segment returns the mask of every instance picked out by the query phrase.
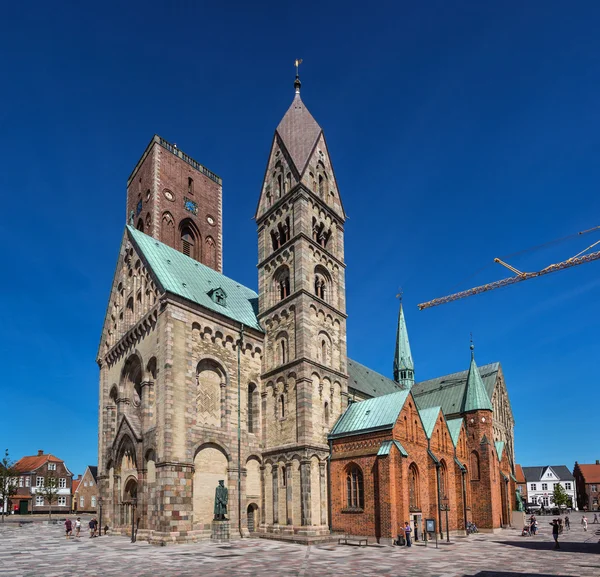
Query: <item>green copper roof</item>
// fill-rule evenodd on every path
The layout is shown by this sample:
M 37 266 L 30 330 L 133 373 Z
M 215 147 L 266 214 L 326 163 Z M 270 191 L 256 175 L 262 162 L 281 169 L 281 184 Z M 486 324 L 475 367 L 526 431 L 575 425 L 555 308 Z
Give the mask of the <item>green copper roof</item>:
M 428 439 L 430 439 L 434 429 L 437 418 L 441 409 L 438 405 L 438 407 L 432 407 L 424 409 L 419 409 L 419 413 L 426 435 Z
M 498 460 L 501 461 L 505 445 L 505 441 L 496 441 L 495 443 L 496 453 L 497 451 Z
M 126 226 L 129 236 L 157 278 L 159 283 L 165 291 L 172 293 L 259 331 L 263 332 L 257 318 L 258 306 L 258 295 L 248 288 L 130 226 Z M 223 305 L 217 303 L 211 296 L 218 287 L 225 293 L 225 300 Z
M 409 393 L 408 389 L 383 396 L 352 403 L 340 417 L 328 437 L 333 438 L 370 431 L 392 428 L 396 422 Z
M 456 415 L 460 414 L 468 376 L 468 370 L 463 371 L 416 383 L 411 390 L 419 408 L 425 408 L 435 406 L 441 406 L 446 416 Z M 494 391 L 500 368 L 500 363 L 493 363 L 479 367 L 479 372 L 489 398 L 491 399 Z
M 377 456 L 384 456 L 389 455 L 392 446 L 395 445 L 403 457 L 408 457 L 408 454 L 404 448 L 399 441 L 395 440 L 391 441 L 383 441 L 380 446 Z
M 454 447 L 458 446 L 457 445 L 463 420 L 461 417 L 456 419 L 452 419 L 447 421 L 447 425 L 451 436 Z
M 490 398 L 487 393 L 480 374 L 474 359 L 473 347 L 471 347 L 471 362 L 467 379 L 466 387 L 463 399 L 461 412 L 466 412 L 478 410 L 493 410 L 492 404 Z
M 406 324 L 402 304 L 400 304 L 397 329 L 395 354 L 394 361 L 394 379 L 398 382 L 409 385 L 414 384 L 414 365 L 411 353 Z M 402 379 L 400 371 L 407 370 L 411 371 L 411 378 Z
M 361 394 L 370 397 L 376 397 L 403 390 L 402 386 L 394 381 L 353 360 L 348 359 L 347 368 L 349 376 L 348 383 L 348 387 L 355 390 Z

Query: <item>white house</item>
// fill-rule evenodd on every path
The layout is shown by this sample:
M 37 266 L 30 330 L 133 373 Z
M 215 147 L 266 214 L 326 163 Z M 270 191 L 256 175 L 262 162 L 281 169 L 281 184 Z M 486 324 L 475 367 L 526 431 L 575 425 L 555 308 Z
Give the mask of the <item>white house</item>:
M 553 496 L 554 489 L 556 484 L 562 485 L 573 504 L 573 508 L 577 510 L 575 480 L 570 470 L 564 465 L 558 466 L 546 466 L 522 467 L 527 486 L 527 494 L 529 503 L 534 503 L 549 508 L 554 507 Z

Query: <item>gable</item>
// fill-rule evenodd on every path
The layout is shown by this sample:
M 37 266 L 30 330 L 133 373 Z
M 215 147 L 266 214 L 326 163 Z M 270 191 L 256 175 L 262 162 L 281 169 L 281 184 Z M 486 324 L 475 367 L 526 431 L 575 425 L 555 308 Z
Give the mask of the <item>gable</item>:
M 131 241 L 126 230 L 123 235 L 103 326 L 98 354 L 98 359 L 117 344 L 125 334 L 141 320 L 144 315 L 152 309 L 157 302 L 162 292 L 151 270 L 147 267 L 140 251 Z

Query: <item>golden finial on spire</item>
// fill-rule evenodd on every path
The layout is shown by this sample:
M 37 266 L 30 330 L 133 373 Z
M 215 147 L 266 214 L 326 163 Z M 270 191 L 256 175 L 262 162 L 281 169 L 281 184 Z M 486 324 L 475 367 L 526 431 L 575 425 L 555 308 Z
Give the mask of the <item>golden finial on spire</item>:
M 397 295 L 396 294 L 396 298 L 398 298 L 400 302 L 402 302 L 403 296 L 403 291 L 401 287 L 399 287 L 398 291 L 399 291 Z
M 299 77 L 299 67 L 302 62 L 302 59 L 296 59 L 295 62 L 296 72 L 296 76 L 294 84 L 295 90 L 298 95 L 300 92 L 301 83 Z

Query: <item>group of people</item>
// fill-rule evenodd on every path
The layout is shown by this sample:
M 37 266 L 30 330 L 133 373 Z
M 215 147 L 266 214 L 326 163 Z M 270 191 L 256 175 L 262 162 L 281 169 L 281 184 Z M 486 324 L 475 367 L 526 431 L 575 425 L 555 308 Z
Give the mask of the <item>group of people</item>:
M 78 516 L 74 523 L 68 517 L 65 521 L 65 526 L 66 538 L 69 539 L 73 536 L 73 526 L 75 529 L 75 537 L 80 537 L 82 523 L 81 522 L 81 518 Z M 94 517 L 89 521 L 88 525 L 90 532 L 89 538 L 98 536 L 98 520 Z M 106 530 L 109 528 L 107 526 Z

